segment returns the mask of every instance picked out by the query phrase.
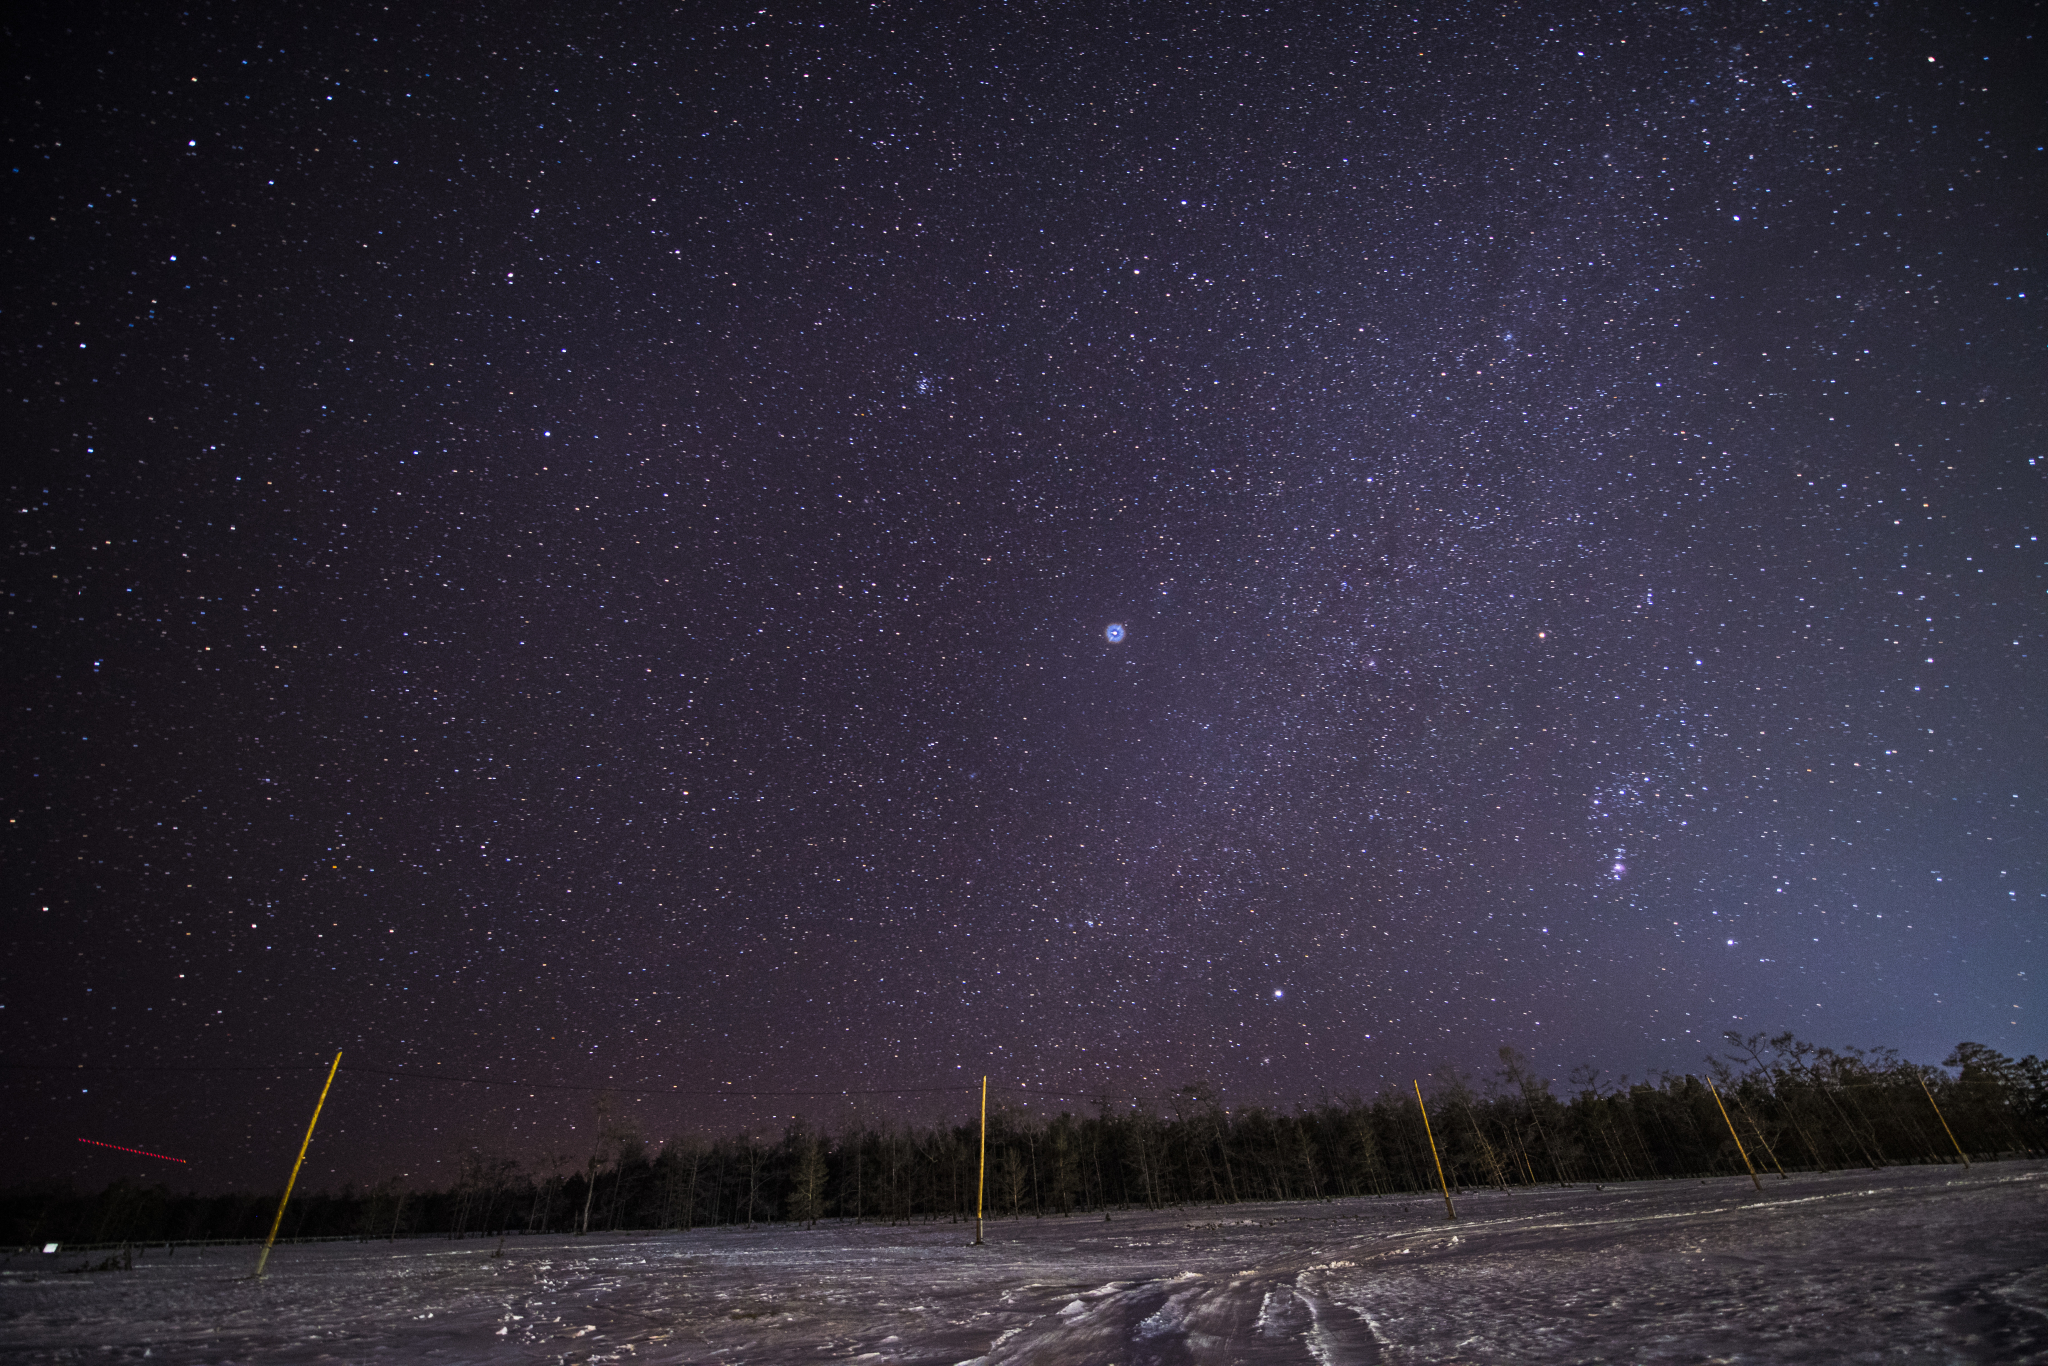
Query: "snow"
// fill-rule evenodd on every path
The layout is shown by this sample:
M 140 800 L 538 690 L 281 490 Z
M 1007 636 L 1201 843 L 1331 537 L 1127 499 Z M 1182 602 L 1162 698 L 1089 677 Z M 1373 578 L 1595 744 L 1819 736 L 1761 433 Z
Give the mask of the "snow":
M 1022 1364 L 1179 1363 L 2048 1362 L 2048 1162 L 2007 1163 L 1770 1178 L 1760 1196 L 1743 1179 L 1464 1193 L 1456 1225 L 1444 1221 L 1441 1199 L 1419 1196 L 990 1222 L 987 1247 L 970 1247 L 971 1224 L 764 1226 L 662 1234 L 511 1238 L 498 1258 L 493 1240 L 280 1246 L 265 1282 L 249 1281 L 253 1248 L 146 1252 L 131 1272 L 61 1275 L 67 1257 L 19 1251 L 0 1270 L 0 1358 L 52 1362 L 801 1362 Z

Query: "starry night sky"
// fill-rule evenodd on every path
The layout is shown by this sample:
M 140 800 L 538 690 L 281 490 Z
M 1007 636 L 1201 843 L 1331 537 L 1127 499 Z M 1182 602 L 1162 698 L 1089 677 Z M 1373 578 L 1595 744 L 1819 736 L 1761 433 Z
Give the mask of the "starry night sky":
M 675 1091 L 626 1102 L 647 1132 L 968 1111 L 966 1096 L 687 1096 L 971 1085 L 1130 1099 L 1207 1078 L 1230 1100 L 1293 1103 L 1489 1066 L 1505 1042 L 1548 1072 L 1692 1070 L 1730 1027 L 1940 1057 L 1960 1039 L 2041 1052 L 2048 913 L 2042 511 L 2047 500 L 2040 6 L 1920 15 L 1899 4 L 1335 7 L 889 4 L 433 14 L 371 6 L 43 7 L 8 30 L 7 422 L 5 1153 L 13 1173 L 100 1182 L 130 1169 L 80 1136 L 191 1158 L 132 1171 L 193 1185 L 280 1182 L 320 1074 L 107 1069 L 316 1067 L 347 1050 L 307 1180 L 445 1175 L 463 1144 L 527 1150 L 589 1130 L 590 1093 L 393 1080 L 349 1067 Z

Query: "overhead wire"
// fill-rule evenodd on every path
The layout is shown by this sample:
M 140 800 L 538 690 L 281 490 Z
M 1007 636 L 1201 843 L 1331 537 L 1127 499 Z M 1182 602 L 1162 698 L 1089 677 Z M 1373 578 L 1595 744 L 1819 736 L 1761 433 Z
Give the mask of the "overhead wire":
M 803 1090 L 757 1089 L 734 1085 L 718 1088 L 685 1088 L 675 1085 L 555 1082 L 483 1077 L 437 1072 L 423 1072 L 345 1063 L 339 1071 L 401 1080 L 498 1087 L 510 1089 L 598 1092 L 627 1095 L 664 1095 L 739 1099 L 914 1095 L 919 1094 L 973 1094 L 979 1085 L 811 1089 Z M 55 1072 L 184 1073 L 267 1073 L 326 1070 L 323 1064 L 226 1064 L 214 1065 L 50 1064 L 0 1062 L 0 1070 Z M 1092 1099 L 1093 1093 L 1050 1091 L 1014 1087 L 1004 1088 L 1015 1094 L 1072 1099 Z

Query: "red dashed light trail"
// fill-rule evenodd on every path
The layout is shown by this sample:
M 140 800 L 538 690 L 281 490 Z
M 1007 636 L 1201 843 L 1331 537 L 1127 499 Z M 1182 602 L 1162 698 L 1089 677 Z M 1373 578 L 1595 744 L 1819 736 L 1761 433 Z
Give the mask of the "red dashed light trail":
M 189 1165 L 186 1160 L 152 1152 L 80 1137 L 77 1141 L 90 1145 L 177 1163 L 181 1165 Z

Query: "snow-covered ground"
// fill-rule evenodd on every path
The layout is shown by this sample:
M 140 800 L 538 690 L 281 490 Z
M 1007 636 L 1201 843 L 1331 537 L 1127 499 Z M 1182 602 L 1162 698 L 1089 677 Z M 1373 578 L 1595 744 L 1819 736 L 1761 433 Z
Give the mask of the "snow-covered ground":
M 1440 1198 L 1232 1206 L 990 1223 L 987 1246 L 971 1248 L 972 1224 L 790 1227 L 508 1241 L 500 1258 L 489 1241 L 332 1244 L 278 1249 L 265 1282 L 248 1281 L 252 1248 L 145 1255 L 131 1272 L 60 1275 L 43 1256 L 16 1256 L 0 1274 L 0 1358 L 31 1361 L 302 1362 L 661 1362 L 1070 1363 L 1387 1362 L 2048 1362 L 2048 1164 L 2031 1162 L 1767 1179 L 1761 1196 L 1744 1179 L 1464 1194 L 1456 1225 L 1445 1222 Z

